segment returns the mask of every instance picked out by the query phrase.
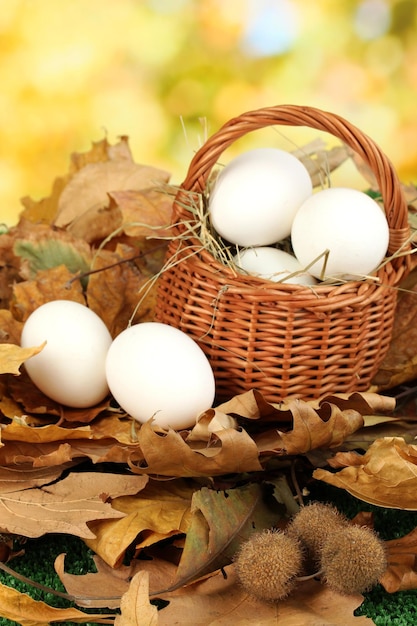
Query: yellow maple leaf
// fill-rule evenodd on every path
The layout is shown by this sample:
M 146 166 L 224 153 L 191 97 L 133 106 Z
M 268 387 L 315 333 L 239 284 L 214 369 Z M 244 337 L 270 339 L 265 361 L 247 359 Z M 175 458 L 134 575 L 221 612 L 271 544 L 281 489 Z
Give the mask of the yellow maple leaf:
M 16 375 L 20 375 L 20 367 L 26 360 L 39 353 L 47 343 L 45 341 L 42 345 L 35 347 L 23 348 L 14 344 L 0 344 L 0 374 L 4 374 L 8 373 Z

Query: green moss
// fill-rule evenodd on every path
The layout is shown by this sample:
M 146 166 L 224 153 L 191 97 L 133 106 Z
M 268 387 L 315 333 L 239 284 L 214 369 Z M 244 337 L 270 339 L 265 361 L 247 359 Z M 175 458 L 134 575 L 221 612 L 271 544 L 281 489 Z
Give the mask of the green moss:
M 52 588 L 57 591 L 66 591 L 54 569 L 55 558 L 61 553 L 66 552 L 65 564 L 66 572 L 79 575 L 96 571 L 93 559 L 93 554 L 87 547 L 81 539 L 68 535 L 47 535 L 35 540 L 28 540 L 24 546 L 25 554 L 12 560 L 7 564 L 15 571 L 31 580 Z M 4 584 L 30 596 L 35 600 L 42 601 L 56 608 L 66 608 L 76 606 L 74 603 L 38 589 L 19 580 L 7 573 L 0 570 L 0 581 Z M 80 608 L 84 613 L 112 613 L 107 609 L 92 609 Z M 0 626 L 15 626 L 16 622 L 0 617 Z M 70 621 L 62 625 L 74 626 Z

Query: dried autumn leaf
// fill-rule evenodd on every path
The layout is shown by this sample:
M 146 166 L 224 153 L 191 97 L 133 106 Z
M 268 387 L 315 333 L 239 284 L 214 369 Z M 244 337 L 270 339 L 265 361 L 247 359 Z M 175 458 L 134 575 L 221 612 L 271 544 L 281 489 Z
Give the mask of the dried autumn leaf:
M 293 151 L 293 154 L 302 162 L 309 172 L 312 179 L 313 187 L 322 186 L 327 179 L 329 174 L 345 162 L 350 156 L 347 145 L 343 144 L 326 150 L 325 142 L 321 138 L 317 138 L 298 149 Z
M 385 437 L 393 437 L 398 436 L 403 438 L 408 443 L 413 443 L 417 435 L 417 421 L 408 421 L 403 417 L 381 416 L 365 416 L 365 426 L 346 438 L 343 444 L 344 450 L 365 450 L 377 439 Z
M 1 380 L 0 381 L 0 415 L 7 417 L 11 419 L 20 418 L 24 416 L 24 412 L 22 409 L 21 405 L 14 401 L 10 396 L 7 389 L 6 380 Z M 4 377 L 6 379 L 9 377 Z
M 160 189 L 153 186 L 146 189 L 138 190 L 112 191 L 109 195 L 121 212 L 123 220 L 123 230 L 127 236 L 138 239 L 151 237 L 154 238 L 169 237 L 172 213 L 173 195 L 169 195 L 168 190 Z
M 28 221 L 35 224 L 41 223 L 46 224 L 51 224 L 53 221 L 56 215 L 59 198 L 66 184 L 67 180 L 65 177 L 57 177 L 53 183 L 51 195 L 38 201 L 34 200 L 28 196 L 21 198 L 21 202 L 24 208 L 21 214 L 21 219 Z
M 8 308 L 12 291 L 12 285 L 20 279 L 20 261 L 13 252 L 14 240 L 13 230 L 9 230 L 8 232 L 0 232 L 0 308 Z
M 259 436 L 255 435 L 254 439 L 260 450 L 274 450 L 287 455 L 299 455 L 320 448 L 330 448 L 340 446 L 346 437 L 363 426 L 363 418 L 357 411 L 349 409 L 342 411 L 334 405 L 328 404 L 322 404 L 320 413 L 307 404 L 299 401 L 289 404 L 293 419 L 293 429 L 286 433 L 278 430 L 265 432 Z
M 68 230 L 72 235 L 85 241 L 91 243 L 103 240 L 115 233 L 120 233 L 122 229 L 123 217 L 120 209 L 116 206 L 109 204 L 109 206 L 93 206 L 77 217 L 67 226 Z
M 121 615 L 116 617 L 115 622 L 115 626 L 157 626 L 159 622 L 158 617 L 158 609 L 154 606 L 150 604 L 149 597 L 149 574 L 146 572 L 139 572 L 133 577 L 128 590 L 123 596 L 121 600 Z
M 53 186 L 51 195 L 38 201 L 34 201 L 29 197 L 25 197 L 21 201 L 25 208 L 21 215 L 21 220 L 29 221 L 34 224 L 44 223 L 51 224 L 54 220 L 58 211 L 61 194 L 74 175 L 85 167 L 90 164 L 99 163 L 108 161 L 126 159 L 132 162 L 132 156 L 128 144 L 128 137 L 122 136 L 117 144 L 111 145 L 105 137 L 97 142 L 93 142 L 90 150 L 84 153 L 72 153 L 71 158 L 70 165 L 68 173 L 64 176 L 55 179 Z
M 107 500 L 112 497 L 116 497 L 122 493 L 136 493 L 145 486 L 148 477 L 137 477 L 87 472 L 69 474 L 65 479 L 51 484 L 2 494 L 0 498 L 1 532 L 18 534 L 27 537 L 39 537 L 47 533 L 67 533 L 84 538 L 95 537 L 88 524 L 97 519 L 123 518 L 124 514 L 112 508 Z
M 71 300 L 78 303 L 85 304 L 82 287 L 78 280 L 72 282 L 73 275 L 64 264 L 63 265 L 46 270 L 39 271 L 34 279 L 15 284 L 13 288 L 13 303 L 11 310 L 15 317 L 21 321 L 25 321 L 30 314 L 38 307 L 47 302 L 58 299 Z
M 57 216 L 55 220 L 55 226 L 66 227 L 89 210 L 109 206 L 109 192 L 128 190 L 139 190 L 167 183 L 169 179 L 169 173 L 153 167 L 139 164 L 125 158 L 115 160 L 88 164 L 76 173 L 64 188 L 59 199 Z
M 0 494 L 2 494 L 19 491 L 34 487 L 38 487 L 52 482 L 59 478 L 65 470 L 70 468 L 71 464 L 52 468 L 46 468 L 16 467 L 10 468 L 4 467 L 0 467 Z
M 15 420 L 8 424 L 4 425 L 1 432 L 3 442 L 9 441 L 27 443 L 40 443 L 69 441 L 74 440 L 91 438 L 91 428 L 88 426 L 80 426 L 75 428 L 67 429 L 55 424 L 50 424 L 34 428 L 24 422 Z
M 309 403 L 301 404 L 294 415 L 289 407 L 279 409 L 265 402 L 259 393 L 242 394 L 247 400 L 245 408 L 241 397 L 236 397 L 236 405 L 245 417 L 235 413 L 231 415 L 217 409 L 214 413 L 230 419 L 226 427 L 211 433 L 204 427 L 202 433 L 195 429 L 189 432 L 162 431 L 149 423 L 136 428 L 136 434 L 131 430 L 134 423 L 128 416 L 107 411 L 109 405 L 105 402 L 81 413 L 58 406 L 36 391 L 31 383 L 21 377 L 8 380 L 7 389 L 12 400 L 22 404 L 24 411 L 15 415 L 29 415 L 24 422 L 6 425 L 2 432 L 4 441 L 8 441 L 8 450 L 0 449 L 0 461 L 9 464 L 14 457 L 40 467 L 87 457 L 96 462 L 113 462 L 128 463 L 135 474 L 160 474 L 166 476 L 211 476 L 238 472 L 262 470 L 262 464 L 272 457 L 281 457 L 287 454 L 297 454 L 313 445 L 337 445 L 363 421 L 358 412 L 345 408 L 339 411 L 335 403 L 348 407 L 350 398 L 331 397 L 331 402 L 324 402 L 316 409 Z M 358 398 L 352 397 L 352 404 L 370 412 L 381 403 L 376 394 L 366 400 L 358 393 Z M 4 397 L 4 408 L 12 414 L 16 407 L 13 403 L 8 407 Z M 91 424 L 87 429 L 79 428 L 79 423 Z M 60 416 L 60 426 L 55 426 L 55 416 Z M 212 416 L 213 411 L 207 411 L 207 417 Z M 234 406 L 230 400 L 229 411 Z M 78 427 L 69 428 L 74 422 Z
M 60 237 L 57 234 L 34 241 L 21 239 L 17 239 L 15 243 L 14 250 L 16 255 L 26 262 L 26 274 L 28 278 L 34 278 L 39 270 L 46 270 L 63 265 L 65 265 L 72 274 L 86 272 L 89 268 L 91 254 L 88 246 L 65 240 L 63 236 Z M 81 252 L 80 248 L 85 248 Z
M 147 282 L 151 275 L 147 268 L 145 263 L 140 264 L 135 258 L 138 254 L 138 250 L 119 244 L 114 251 L 102 250 L 95 258 L 93 268 L 95 273 L 90 276 L 86 294 L 89 307 L 102 318 L 114 338 L 126 328 L 130 320 L 135 323 L 142 321 L 149 321 L 153 318 L 156 296 L 156 285 L 147 293 L 146 297 L 142 299 L 140 309 L 135 313 L 138 303 L 141 298 L 140 289 Z
M 0 449 L 0 462 L 6 465 L 25 464 L 30 467 L 38 468 L 60 466 L 70 462 L 80 462 L 84 459 L 89 459 L 94 463 L 121 463 L 126 464 L 132 453 L 128 447 L 118 444 L 110 439 L 105 439 L 98 441 L 80 440 L 71 439 L 68 441 L 39 443 L 9 442 Z
M 260 626 L 269 626 L 280 624 L 287 626 L 298 626 L 302 625 L 315 626 L 370 626 L 374 622 L 366 617 L 356 617 L 352 614 L 364 598 L 360 595 L 341 596 L 315 580 L 301 583 L 288 598 L 277 603 L 262 602 L 249 596 L 237 582 L 233 566 L 226 566 L 223 570 L 208 578 L 191 584 L 175 591 L 156 596 L 164 600 L 169 601 L 169 605 L 159 611 L 159 626 L 171 626 L 176 623 L 186 626 L 195 626 L 197 615 L 199 626 L 214 626 L 220 624 L 233 624 L 233 626 L 243 626 L 249 624 Z
M 387 553 L 388 566 L 386 571 L 379 581 L 384 588 L 388 593 L 392 593 L 404 590 L 417 589 L 417 571 L 416 567 L 417 555 L 417 528 L 416 528 L 402 538 L 390 540 L 385 542 Z
M 25 414 L 31 414 L 32 418 L 36 415 L 49 415 L 51 423 L 55 422 L 54 416 L 59 416 L 61 419 L 61 424 L 65 426 L 72 423 L 89 423 L 99 414 L 109 407 L 110 399 L 108 398 L 97 404 L 92 407 L 82 408 L 72 408 L 64 406 L 53 400 L 41 392 L 30 379 L 24 370 L 20 377 L 7 378 L 7 391 L 9 398 L 20 404 L 21 410 Z M 22 413 L 18 411 L 14 413 L 9 413 L 5 412 L 4 415 L 12 419 Z M 34 423 L 34 419 L 31 419 L 30 424 Z M 45 420 L 43 420 L 42 425 L 46 425 Z
M 217 409 L 227 414 L 234 415 L 253 420 L 258 420 L 264 423 L 283 424 L 287 425 L 292 423 L 292 408 L 294 404 L 293 400 L 276 404 L 268 403 L 259 391 L 251 390 L 233 397 L 228 401 L 218 406 Z M 335 406 L 342 411 L 352 410 L 364 415 L 371 415 L 377 412 L 392 411 L 395 406 L 395 399 L 383 396 L 376 393 L 363 393 L 356 392 L 348 394 L 331 394 L 315 400 L 304 401 L 300 400 L 295 402 L 314 409 L 323 420 L 329 419 L 329 407 Z
M 12 315 L 10 311 L 6 309 L 0 309 L 0 343 L 6 342 L 8 343 L 19 344 L 21 335 L 21 332 L 23 324 L 15 319 Z
M 39 354 L 46 344 L 46 341 L 42 345 L 35 347 L 25 348 L 12 344 L 0 344 L 0 374 L 4 374 L 8 373 L 16 375 L 20 375 L 20 368 L 23 363 L 34 355 Z
M 87 545 L 107 563 L 112 567 L 117 567 L 121 564 L 126 550 L 137 537 L 136 544 L 140 545 L 141 535 L 145 530 L 148 534 L 147 545 L 150 545 L 149 532 L 157 534 L 156 541 L 177 534 L 187 532 L 190 521 L 190 511 L 191 499 L 196 489 L 194 484 L 189 485 L 179 478 L 167 485 L 152 481 L 139 493 L 135 496 L 124 495 L 113 500 L 112 507 L 123 514 L 121 520 L 114 520 L 98 521 L 89 525 L 95 536 L 86 540 Z
M 278 523 L 280 515 L 278 511 L 263 501 L 264 491 L 263 487 L 255 482 L 243 486 L 223 491 L 218 491 L 204 487 L 193 494 L 191 505 L 192 516 L 190 526 L 187 532 L 183 551 L 176 575 L 174 584 L 171 590 L 187 584 L 192 580 L 225 565 L 229 564 L 241 541 L 249 537 L 253 532 L 269 528 Z M 282 511 L 283 516 L 295 512 L 292 508 L 291 513 L 284 507 Z
M 151 422 L 144 423 L 138 432 L 138 442 L 143 455 L 143 460 L 138 464 L 129 463 L 133 472 L 140 473 L 158 474 L 168 476 L 209 476 L 246 471 L 258 471 L 262 469 L 258 456 L 258 450 L 254 441 L 244 430 L 239 430 L 228 429 L 214 434 L 212 444 L 208 446 L 206 441 L 201 449 L 192 449 L 183 439 L 179 433 L 171 429 L 163 433 L 158 432 L 153 428 Z M 236 453 L 237 449 L 239 453 L 237 457 Z
M 76 575 L 65 572 L 65 558 L 66 554 L 62 553 L 56 557 L 54 564 L 55 570 L 69 595 L 74 598 L 78 606 L 88 608 L 118 608 L 120 605 L 120 600 L 122 596 L 129 588 L 129 581 L 132 576 L 132 568 L 121 566 L 125 576 L 121 576 L 119 571 L 108 567 L 103 567 L 102 562 L 97 555 L 94 559 L 97 568 L 97 572 L 91 572 L 81 575 Z
M 8 619 L 22 626 L 48 626 L 51 622 L 56 623 L 67 622 L 71 619 L 71 623 L 80 624 L 91 622 L 91 620 L 98 624 L 113 624 L 114 615 L 109 615 L 85 613 L 75 608 L 69 608 L 61 609 L 52 607 L 43 602 L 34 600 L 29 596 L 7 586 L 0 584 L 0 615 L 4 618 Z
M 60 554 L 55 561 L 55 569 L 68 594 L 75 598 L 77 605 L 81 607 L 92 608 L 119 608 L 122 595 L 129 589 L 129 583 L 133 576 L 140 571 L 148 573 L 150 578 L 150 593 L 154 594 L 158 590 L 170 587 L 174 578 L 176 567 L 173 563 L 159 557 L 151 551 L 150 559 L 135 559 L 128 565 L 121 565 L 116 568 L 112 568 L 101 559 L 97 554 L 93 558 L 97 571 L 79 575 L 69 574 L 64 570 L 65 554 Z M 166 544 L 163 549 L 164 555 L 168 554 Z
M 214 409 L 208 409 L 199 415 L 196 421 L 196 425 L 193 427 L 186 440 L 189 443 L 195 441 L 202 441 L 209 442 L 212 438 L 213 433 L 230 428 L 237 428 L 238 424 L 237 420 L 233 417 L 224 413 L 215 407 Z
M 121 419 L 113 414 L 105 415 L 94 420 L 89 426 L 80 426 L 68 428 L 54 423 L 33 426 L 27 423 L 27 419 L 14 420 L 9 424 L 3 426 L 1 433 L 3 440 L 7 445 L 0 447 L 0 463 L 7 465 L 18 463 L 30 464 L 36 467 L 45 467 L 62 464 L 74 460 L 89 458 L 95 463 L 107 462 L 122 463 L 126 464 L 130 459 L 137 460 L 143 458 L 138 443 L 131 440 L 131 423 L 129 419 Z
M 319 407 L 328 404 L 333 404 L 342 410 L 348 409 L 358 411 L 362 415 L 368 417 L 375 414 L 393 411 L 396 405 L 396 399 L 391 397 L 371 392 L 356 392 L 348 394 L 337 394 L 325 396 L 318 401 Z
M 331 465 L 344 468 L 335 474 L 320 468 L 313 471 L 313 477 L 340 488 L 344 489 L 360 500 L 383 507 L 417 510 L 417 505 L 415 494 L 417 487 L 417 446 L 406 443 L 402 437 L 389 437 L 376 440 L 368 449 L 364 455 L 353 452 L 338 452 L 330 462 Z

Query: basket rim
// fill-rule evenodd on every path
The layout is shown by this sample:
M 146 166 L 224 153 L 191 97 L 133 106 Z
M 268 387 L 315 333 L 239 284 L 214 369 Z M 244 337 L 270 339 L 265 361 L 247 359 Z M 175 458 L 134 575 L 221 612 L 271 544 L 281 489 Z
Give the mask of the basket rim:
M 398 275 L 388 263 L 375 274 L 375 280 L 370 279 L 354 280 L 337 283 L 318 282 L 317 284 L 307 285 L 288 282 L 273 282 L 257 276 L 242 274 L 216 260 L 209 251 L 203 248 L 201 242 L 195 238 L 190 238 L 183 247 L 175 240 L 171 242 L 179 267 L 173 267 L 174 272 L 184 272 L 188 275 L 192 274 L 206 278 L 205 289 L 209 281 L 215 292 L 213 296 L 216 300 L 226 293 L 231 297 L 235 294 L 263 302 L 274 301 L 278 298 L 289 306 L 301 307 L 324 311 L 340 304 L 347 307 L 352 303 L 369 299 L 378 298 L 380 289 L 395 289 L 398 282 Z M 196 254 L 190 257 L 190 247 L 194 247 Z

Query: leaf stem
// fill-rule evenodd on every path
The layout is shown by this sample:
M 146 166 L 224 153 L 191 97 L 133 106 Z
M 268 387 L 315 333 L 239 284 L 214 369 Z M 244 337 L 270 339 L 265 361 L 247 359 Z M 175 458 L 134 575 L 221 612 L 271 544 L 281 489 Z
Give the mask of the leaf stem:
M 165 242 L 153 247 L 146 251 L 142 251 L 139 253 L 108 265 L 101 268 L 95 269 L 91 269 L 87 271 L 77 274 L 68 281 L 67 282 L 67 286 L 70 287 L 76 280 L 80 281 L 94 274 L 111 269 L 118 266 L 146 256 L 146 255 L 151 254 L 166 246 Z

